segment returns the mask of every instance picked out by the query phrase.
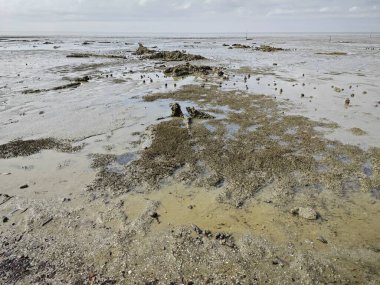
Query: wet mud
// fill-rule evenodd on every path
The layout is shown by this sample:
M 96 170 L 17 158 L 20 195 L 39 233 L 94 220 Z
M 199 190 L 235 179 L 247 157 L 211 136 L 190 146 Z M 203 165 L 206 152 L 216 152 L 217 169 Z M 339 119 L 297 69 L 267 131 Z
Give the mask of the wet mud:
M 279 53 L 274 66 L 272 53 L 279 49 L 269 47 L 254 55 L 271 57 L 267 66 L 245 66 L 246 60 L 219 69 L 211 65 L 175 64 L 167 73 L 162 65 L 166 61 L 190 61 L 205 58 L 185 52 L 157 51 L 141 45 L 130 59 L 107 62 L 79 50 L 77 54 L 85 54 L 80 63 L 65 63 L 48 69 L 58 81 L 89 82 L 77 89 L 68 88 L 65 107 L 74 106 L 73 111 L 43 127 L 48 134 L 48 126 L 62 127 L 61 138 L 72 128 L 79 130 L 69 141 L 51 138 L 6 140 L 0 147 L 0 283 L 9 284 L 285 284 L 378 284 L 380 243 L 378 226 L 380 189 L 380 151 L 378 147 L 365 148 L 329 138 L 326 134 L 343 129 L 358 138 L 366 138 L 367 129 L 353 125 L 341 125 L 329 120 L 314 120 L 293 112 L 300 102 L 315 99 L 303 89 L 310 84 L 302 82 L 306 75 L 297 68 L 298 78 L 278 71 L 284 66 Z M 4 93 L 12 104 L 0 111 L 14 118 L 12 131 L 20 131 L 19 123 L 30 127 L 32 133 L 39 129 L 31 124 L 41 118 L 40 123 L 54 119 L 60 113 L 49 114 L 49 107 L 57 105 L 54 93 L 25 96 L 6 87 Z M 358 94 L 345 106 L 347 85 L 333 83 L 341 89 L 327 88 L 338 100 L 342 112 L 356 111 Z M 298 88 L 295 102 L 282 98 L 292 88 Z M 274 93 L 259 95 L 263 85 L 272 87 Z M 94 47 L 105 40 L 86 41 L 86 49 Z M 0 127 L 7 131 L 10 124 L 7 118 Z M 163 61 L 154 66 L 143 58 Z M 16 100 L 33 97 L 33 104 L 29 103 Z M 237 49 L 227 53 L 249 53 Z M 68 60 L 63 46 L 62 58 Z M 289 88 L 280 85 L 285 81 L 290 84 Z M 68 124 L 65 117 L 73 117 Z M 94 125 L 102 125 L 88 131 Z

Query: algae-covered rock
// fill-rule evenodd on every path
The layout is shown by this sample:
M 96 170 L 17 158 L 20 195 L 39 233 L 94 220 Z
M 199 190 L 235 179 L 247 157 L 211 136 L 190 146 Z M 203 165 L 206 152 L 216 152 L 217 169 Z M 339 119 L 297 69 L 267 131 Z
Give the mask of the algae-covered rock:
M 167 61 L 186 61 L 199 60 L 206 59 L 202 56 L 198 55 L 188 54 L 184 51 L 157 51 L 150 49 L 146 48 L 143 44 L 140 43 L 138 48 L 135 53 L 135 54 L 140 56 L 145 59 L 151 59 Z

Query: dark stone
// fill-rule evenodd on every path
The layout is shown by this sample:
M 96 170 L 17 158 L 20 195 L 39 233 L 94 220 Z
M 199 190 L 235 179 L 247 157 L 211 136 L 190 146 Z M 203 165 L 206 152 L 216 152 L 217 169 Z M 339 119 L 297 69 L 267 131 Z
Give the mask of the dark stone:
M 174 103 L 170 104 L 170 105 L 172 113 L 171 116 L 174 117 L 184 117 L 183 113 L 179 104 L 177 103 Z

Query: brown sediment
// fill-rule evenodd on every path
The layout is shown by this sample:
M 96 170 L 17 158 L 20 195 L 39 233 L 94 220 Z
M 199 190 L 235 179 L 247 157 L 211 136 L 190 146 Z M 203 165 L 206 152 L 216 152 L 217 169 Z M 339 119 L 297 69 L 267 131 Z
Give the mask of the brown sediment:
M 88 58 L 92 57 L 103 58 L 109 58 L 122 59 L 126 59 L 126 56 L 124 55 L 105 54 L 104 54 L 86 53 L 73 53 L 66 56 L 68 58 Z
M 42 150 L 54 149 L 58 151 L 65 152 L 72 152 L 80 150 L 81 146 L 74 147 L 67 141 L 62 141 L 52 138 L 43 138 L 45 139 L 27 140 L 15 140 L 5 144 L 0 145 L 0 159 L 7 159 L 15 157 L 24 156 L 28 156 L 39 152 Z
M 86 192 L 63 200 L 54 199 L 47 201 L 22 201 L 18 196 L 5 202 L 7 208 L 0 213 L 9 214 L 12 208 L 22 209 L 11 217 L 0 233 L 1 253 L 5 257 L 0 262 L 0 281 L 5 283 L 30 284 L 63 280 L 71 284 L 252 284 L 252 282 L 274 284 L 377 284 L 380 277 L 377 270 L 379 245 L 376 229 L 379 209 L 376 201 L 380 186 L 380 149 L 372 149 L 367 152 L 355 147 L 328 140 L 315 130 L 316 127 L 335 128 L 335 124 L 313 122 L 303 117 L 283 115 L 283 110 L 287 107 L 268 97 L 233 91 L 225 91 L 212 87 L 187 86 L 174 92 L 145 96 L 146 101 L 169 99 L 176 102 L 191 101 L 205 111 L 217 113 L 217 117 L 206 121 L 195 120 L 189 128 L 183 118 L 173 118 L 151 127 L 151 145 L 140 152 L 139 158 L 125 165 L 123 171 L 115 172 L 109 166 L 117 161 L 117 155 L 92 155 L 93 165 L 98 173 L 96 179 Z M 299 210 L 308 207 L 313 215 L 303 215 Z M 363 164 L 372 169 L 363 174 Z M 293 216 L 290 211 L 295 208 L 300 216 Z
M 81 82 L 85 82 L 86 81 L 82 81 L 80 82 L 74 82 L 67 84 L 51 88 L 45 89 L 29 89 L 22 91 L 22 94 L 31 94 L 45 92 L 51 91 L 55 91 L 72 88 L 76 88 L 80 86 L 81 84 Z
M 314 54 L 321 55 L 327 55 L 336 56 L 340 56 L 347 55 L 347 53 L 343 52 L 319 52 Z

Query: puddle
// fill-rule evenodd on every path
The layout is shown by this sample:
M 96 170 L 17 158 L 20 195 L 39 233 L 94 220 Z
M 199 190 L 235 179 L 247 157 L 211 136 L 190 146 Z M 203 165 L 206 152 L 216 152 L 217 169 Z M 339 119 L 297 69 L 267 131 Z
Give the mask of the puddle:
M 239 125 L 235 123 L 229 123 L 223 122 L 223 123 L 225 126 L 227 133 L 227 137 L 229 138 L 233 138 L 237 134 L 240 129 L 240 125 Z
M 132 153 L 125 153 L 127 154 L 119 155 L 117 156 L 116 161 L 108 165 L 107 169 L 108 171 L 120 174 L 124 172 L 124 167 L 129 163 L 132 161 L 137 159 L 138 157 L 136 154 Z
M 337 160 L 345 164 L 351 164 L 352 162 L 351 158 L 345 155 L 342 154 L 337 156 Z
M 373 172 L 373 166 L 371 162 L 369 161 L 367 161 L 363 166 L 363 172 L 365 175 L 369 177 L 372 176 Z
M 212 133 L 215 133 L 217 129 L 216 127 L 208 123 L 206 123 L 202 124 L 206 127 L 206 129 Z
M 256 131 L 261 127 L 263 126 L 259 124 L 254 124 L 256 125 L 252 125 L 246 128 L 246 130 L 250 132 L 254 132 Z
M 292 135 L 293 135 L 297 134 L 298 128 L 296 127 L 293 127 L 286 129 L 285 134 Z

